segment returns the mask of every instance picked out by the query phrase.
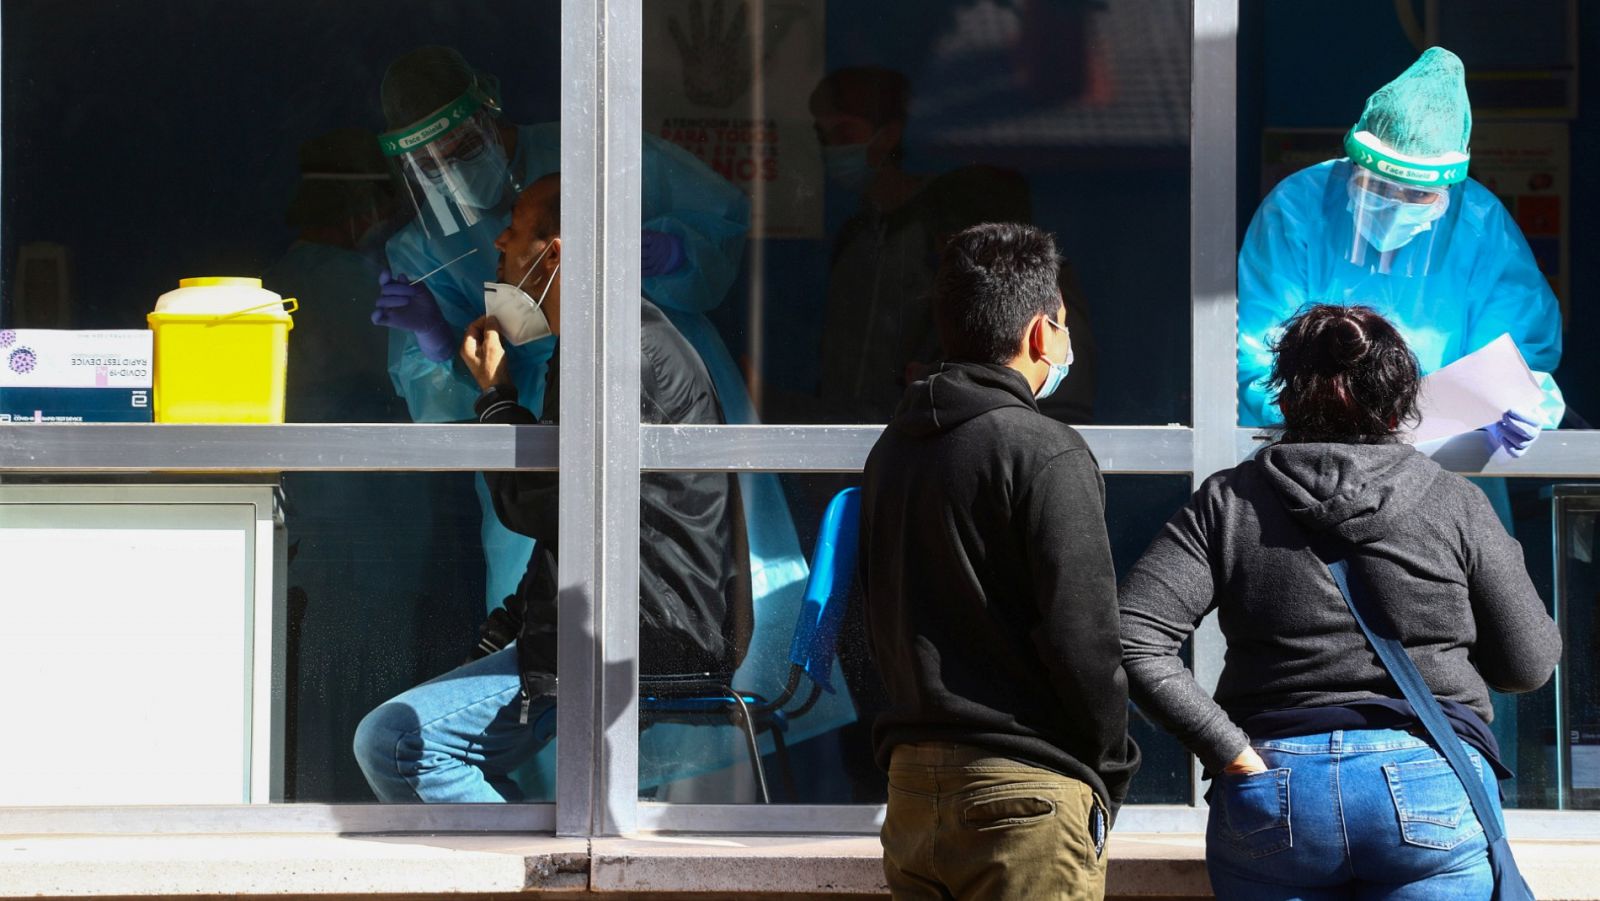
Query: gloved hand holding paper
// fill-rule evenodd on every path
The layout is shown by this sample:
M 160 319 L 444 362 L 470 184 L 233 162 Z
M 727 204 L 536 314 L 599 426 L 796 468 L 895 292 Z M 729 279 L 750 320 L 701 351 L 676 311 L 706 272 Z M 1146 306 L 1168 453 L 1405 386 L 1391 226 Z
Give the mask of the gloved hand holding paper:
M 1508 410 L 1537 410 L 1543 398 L 1543 390 L 1509 334 L 1503 334 L 1487 345 L 1423 378 L 1418 407 L 1420 421 L 1412 434 L 1412 443 L 1419 444 L 1479 429 L 1500 421 Z

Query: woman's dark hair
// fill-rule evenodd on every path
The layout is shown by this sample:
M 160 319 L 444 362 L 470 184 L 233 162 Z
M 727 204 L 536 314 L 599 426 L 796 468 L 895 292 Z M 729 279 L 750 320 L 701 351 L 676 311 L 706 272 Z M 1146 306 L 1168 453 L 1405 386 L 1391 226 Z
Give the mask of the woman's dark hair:
M 1282 336 L 1273 344 L 1274 360 L 1269 383 L 1284 418 L 1284 442 L 1378 443 L 1393 440 L 1396 433 L 1415 420 L 1421 373 L 1417 358 L 1392 324 L 1370 307 L 1317 304 L 1303 309 L 1286 323 Z

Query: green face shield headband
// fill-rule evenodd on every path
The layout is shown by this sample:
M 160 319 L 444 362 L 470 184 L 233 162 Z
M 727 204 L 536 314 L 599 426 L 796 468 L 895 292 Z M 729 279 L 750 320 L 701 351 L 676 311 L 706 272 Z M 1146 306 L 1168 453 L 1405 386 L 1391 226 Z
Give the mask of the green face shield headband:
M 1347 155 L 1357 165 L 1401 183 L 1423 187 L 1446 187 L 1466 180 L 1470 157 L 1468 153 L 1455 152 L 1423 161 L 1397 153 L 1369 132 L 1352 130 L 1347 135 L 1344 145 Z
M 434 113 L 409 126 L 386 133 L 379 136 L 380 147 L 384 155 L 391 157 L 401 156 L 420 149 L 442 138 L 482 109 L 487 109 L 492 113 L 499 113 L 498 103 L 475 84 L 464 93 Z

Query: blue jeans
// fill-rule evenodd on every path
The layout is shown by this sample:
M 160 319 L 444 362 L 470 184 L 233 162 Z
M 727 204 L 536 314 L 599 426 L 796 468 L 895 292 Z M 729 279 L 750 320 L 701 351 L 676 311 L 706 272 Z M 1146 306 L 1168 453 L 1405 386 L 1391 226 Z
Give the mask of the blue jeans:
M 1215 897 L 1229 901 L 1357 901 L 1435 901 L 1485 901 L 1491 897 L 1492 881 L 1483 834 L 1464 790 L 1448 763 L 1421 738 L 1402 730 L 1350 730 L 1259 742 L 1256 746 L 1269 770 L 1250 776 L 1220 775 L 1208 796 L 1207 865 Z M 1474 749 L 1467 750 L 1500 814 L 1494 776 Z
M 355 732 L 354 753 L 370 787 L 382 802 L 501 802 L 522 800 L 522 792 L 509 775 L 553 737 L 555 697 L 532 698 L 526 724 L 522 722 L 521 683 L 515 644 L 408 690 L 365 715 Z

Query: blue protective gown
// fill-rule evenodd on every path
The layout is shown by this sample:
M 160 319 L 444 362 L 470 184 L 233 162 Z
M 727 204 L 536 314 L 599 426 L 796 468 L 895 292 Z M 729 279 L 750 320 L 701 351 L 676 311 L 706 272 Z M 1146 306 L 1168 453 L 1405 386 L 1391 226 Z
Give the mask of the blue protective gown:
M 1370 305 L 1394 323 L 1416 353 L 1424 375 L 1450 363 L 1509 333 L 1545 390 L 1545 399 L 1536 416 L 1543 428 L 1557 428 L 1566 406 L 1551 375 L 1561 359 L 1562 329 L 1559 303 L 1539 270 L 1523 235 L 1497 196 L 1472 179 L 1450 188 L 1450 207 L 1432 230 L 1394 252 L 1388 275 L 1346 260 L 1355 233 L 1347 186 L 1353 164 L 1344 158 L 1309 167 L 1286 178 L 1265 198 L 1249 226 L 1238 260 L 1239 328 L 1238 365 L 1239 418 L 1241 426 L 1262 427 L 1282 422 L 1267 385 L 1272 361 L 1271 347 L 1286 320 L 1305 305 L 1318 302 Z M 1422 254 L 1427 254 L 1425 275 L 1402 274 L 1423 270 Z

